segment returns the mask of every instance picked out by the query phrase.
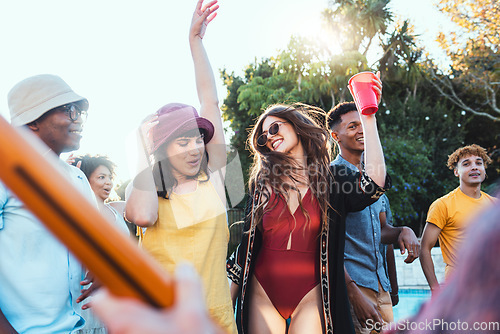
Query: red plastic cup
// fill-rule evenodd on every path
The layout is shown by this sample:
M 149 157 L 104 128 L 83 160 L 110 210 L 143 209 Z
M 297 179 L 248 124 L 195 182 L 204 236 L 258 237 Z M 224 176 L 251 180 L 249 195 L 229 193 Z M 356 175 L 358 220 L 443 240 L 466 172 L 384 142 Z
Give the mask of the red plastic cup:
M 378 110 L 377 97 L 373 86 L 372 80 L 376 77 L 374 73 L 370 72 L 360 72 L 350 78 L 348 84 L 355 103 L 358 109 L 362 114 L 367 115 L 375 114 Z

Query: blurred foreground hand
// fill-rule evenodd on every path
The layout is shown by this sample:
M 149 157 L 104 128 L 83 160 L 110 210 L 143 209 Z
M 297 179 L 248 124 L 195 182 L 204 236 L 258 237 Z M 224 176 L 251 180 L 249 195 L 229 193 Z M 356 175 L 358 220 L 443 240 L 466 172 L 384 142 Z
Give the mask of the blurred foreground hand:
M 175 300 L 173 306 L 163 310 L 154 308 L 138 300 L 113 296 L 104 288 L 97 292 L 91 304 L 95 313 L 104 323 L 110 334 L 120 333 L 177 334 L 224 333 L 211 319 L 204 303 L 202 287 L 200 279 L 193 267 L 188 264 L 179 264 L 175 276 Z

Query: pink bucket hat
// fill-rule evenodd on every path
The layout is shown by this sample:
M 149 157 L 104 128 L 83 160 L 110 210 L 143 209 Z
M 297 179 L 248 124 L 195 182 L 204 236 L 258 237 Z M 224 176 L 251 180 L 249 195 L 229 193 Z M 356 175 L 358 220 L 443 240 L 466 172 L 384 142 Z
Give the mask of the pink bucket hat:
M 163 144 L 176 136 L 191 130 L 198 129 L 204 130 L 204 140 L 205 144 L 211 140 L 214 134 L 214 126 L 207 118 L 200 117 L 196 109 L 191 106 L 179 103 L 170 103 L 159 109 L 156 113 L 158 116 L 158 123 L 152 130 L 152 152 L 154 152 Z
M 75 93 L 67 83 L 58 76 L 49 74 L 41 74 L 24 79 L 13 87 L 8 94 L 8 102 L 11 118 L 11 124 L 14 126 L 21 126 L 36 120 L 51 109 L 70 103 L 79 103 L 83 110 L 88 110 L 88 103 L 87 99 Z

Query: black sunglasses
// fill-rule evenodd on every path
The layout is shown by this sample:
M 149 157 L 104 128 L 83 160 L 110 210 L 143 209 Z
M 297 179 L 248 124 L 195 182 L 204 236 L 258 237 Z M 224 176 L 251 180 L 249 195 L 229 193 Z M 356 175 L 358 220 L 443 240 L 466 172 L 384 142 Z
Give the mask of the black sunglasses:
M 83 122 L 85 122 L 87 117 L 87 111 L 81 109 L 77 104 L 73 103 L 70 103 L 56 108 L 66 113 L 72 122 L 76 122 L 77 121 L 79 117 L 81 117 Z
M 267 134 L 268 133 L 270 135 L 276 135 L 279 131 L 281 123 L 282 124 L 284 124 L 288 122 L 281 121 L 277 121 L 273 123 L 272 123 L 267 132 L 267 133 L 262 133 L 257 139 L 257 145 L 261 146 L 265 146 L 267 143 L 268 139 Z

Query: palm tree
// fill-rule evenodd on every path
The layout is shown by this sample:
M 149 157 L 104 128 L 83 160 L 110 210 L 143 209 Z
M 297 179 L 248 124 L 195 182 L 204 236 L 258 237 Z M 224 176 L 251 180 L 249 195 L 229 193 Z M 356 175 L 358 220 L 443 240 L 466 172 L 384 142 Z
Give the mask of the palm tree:
M 395 81 L 404 82 L 410 87 L 414 87 L 411 93 L 409 89 L 406 101 L 411 94 L 416 97 L 418 85 L 423 78 L 424 69 L 421 60 L 423 51 L 416 46 L 413 30 L 408 21 L 404 21 L 401 27 L 396 27 L 394 32 L 390 35 L 386 42 L 381 44 L 384 51 L 382 56 L 379 60 L 379 67 L 384 77 L 390 77 Z
M 387 6 L 390 0 L 332 0 L 330 3 L 331 8 L 324 11 L 323 16 L 329 28 L 340 42 L 344 51 L 358 51 L 365 55 L 370 47 L 373 39 L 378 34 L 385 34 L 388 25 L 392 20 L 392 15 Z

